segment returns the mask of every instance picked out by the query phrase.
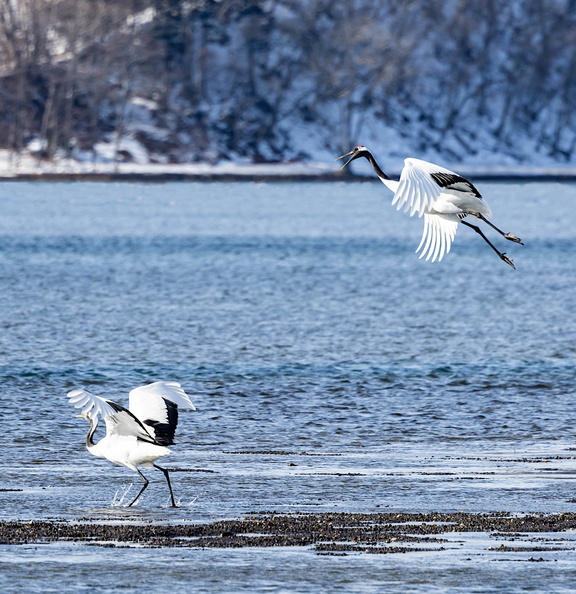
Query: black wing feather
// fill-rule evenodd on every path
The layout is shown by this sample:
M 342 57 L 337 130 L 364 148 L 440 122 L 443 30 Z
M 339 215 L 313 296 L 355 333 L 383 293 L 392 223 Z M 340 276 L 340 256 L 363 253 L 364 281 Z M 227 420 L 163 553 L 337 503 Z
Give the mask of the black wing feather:
M 166 446 L 174 444 L 174 438 L 178 420 L 178 406 L 174 403 L 164 398 L 163 398 L 166 408 L 167 422 L 163 423 L 157 420 L 149 419 L 144 420 L 143 423 L 153 428 L 155 436 L 155 440 L 159 445 Z
M 432 173 L 431 176 L 440 187 L 456 191 L 473 193 L 472 194 L 481 199 L 482 197 L 480 193 L 472 183 L 464 178 L 456 174 L 451 174 L 440 172 L 436 173 Z

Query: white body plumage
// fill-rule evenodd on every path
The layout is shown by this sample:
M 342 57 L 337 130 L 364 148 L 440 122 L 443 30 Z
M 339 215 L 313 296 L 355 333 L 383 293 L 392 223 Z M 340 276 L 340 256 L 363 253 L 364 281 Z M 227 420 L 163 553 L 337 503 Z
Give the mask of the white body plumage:
M 118 465 L 123 465 L 137 472 L 137 466 L 145 466 L 152 467 L 155 461 L 171 453 L 169 448 L 152 443 L 138 440 L 136 436 L 112 435 L 107 435 L 92 446 L 87 447 L 90 453 L 95 456 L 105 458 Z

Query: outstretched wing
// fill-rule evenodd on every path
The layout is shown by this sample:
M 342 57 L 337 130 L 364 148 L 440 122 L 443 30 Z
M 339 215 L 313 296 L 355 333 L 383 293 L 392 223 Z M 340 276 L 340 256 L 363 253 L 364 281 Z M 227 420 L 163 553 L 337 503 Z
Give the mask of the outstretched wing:
M 397 205 L 398 210 L 404 209 L 412 216 L 416 213 L 420 216 L 432 210 L 434 204 L 443 192 L 454 194 L 469 194 L 477 198 L 481 198 L 480 194 L 470 181 L 447 169 L 428 162 L 410 158 L 405 160 L 405 165 L 402 171 L 398 188 L 393 199 L 392 205 Z
M 100 397 L 82 389 L 77 389 L 68 393 L 69 402 L 77 408 L 83 408 L 81 413 L 93 418 L 97 418 L 100 414 L 104 417 L 108 434 L 113 434 L 127 436 L 131 436 L 143 441 L 154 442 L 154 435 L 128 410 L 112 401 Z
M 458 216 L 454 215 L 430 214 L 426 213 L 424 216 L 424 226 L 422 238 L 416 252 L 422 251 L 419 257 L 420 259 L 424 257 L 428 260 L 435 261 L 441 261 L 445 254 L 449 252 L 457 230 L 459 220 Z
M 114 407 L 114 403 L 101 397 L 95 395 L 83 389 L 76 389 L 66 393 L 70 403 L 74 405 L 75 408 L 82 408 L 81 414 L 92 417 L 113 415 L 116 411 Z
M 172 445 L 178 420 L 178 406 L 194 410 L 196 410 L 189 397 L 177 382 L 158 382 L 142 386 L 131 391 L 129 395 L 129 404 L 130 412 L 141 421 L 159 444 L 164 445 Z

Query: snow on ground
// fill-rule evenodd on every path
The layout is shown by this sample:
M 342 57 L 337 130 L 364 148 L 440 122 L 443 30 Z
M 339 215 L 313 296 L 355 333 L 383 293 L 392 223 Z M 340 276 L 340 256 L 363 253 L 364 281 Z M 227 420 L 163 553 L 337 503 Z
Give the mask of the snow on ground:
M 304 175 L 317 176 L 339 171 L 339 163 L 281 163 L 259 164 L 224 162 L 218 164 L 200 163 L 178 164 L 162 164 L 146 162 L 142 154 L 134 163 L 113 162 L 114 146 L 99 147 L 101 156 L 108 156 L 108 159 L 93 161 L 88 160 L 60 159 L 45 161 L 28 154 L 15 155 L 8 151 L 0 150 L 0 177 L 9 178 L 21 175 L 70 174 L 176 174 L 193 176 L 220 175 L 252 176 L 257 175 Z
M 134 150 L 133 145 L 131 153 L 139 156 L 132 162 L 114 162 L 113 157 L 115 150 L 112 144 L 103 145 L 98 147 L 98 160 L 85 159 L 81 160 L 61 158 L 50 161 L 42 160 L 28 153 L 16 154 L 6 150 L 0 150 L 0 179 L 17 178 L 21 176 L 61 176 L 117 176 L 128 175 L 132 177 L 136 175 L 149 176 L 180 176 L 206 178 L 230 177 L 251 179 L 255 177 L 278 178 L 329 178 L 333 175 L 336 179 L 340 179 L 339 173 L 342 161 L 318 161 L 257 164 L 227 161 L 216 164 L 204 163 L 171 164 L 153 163 L 148 162 L 145 154 Z M 477 162 L 469 164 L 438 163 L 470 178 L 492 177 L 496 178 L 531 177 L 549 177 L 561 179 L 576 179 L 576 165 L 546 165 L 538 166 L 529 164 L 523 165 L 509 164 L 484 166 Z M 394 157 L 380 160 L 382 166 L 391 177 L 398 176 L 402 166 L 402 158 Z M 359 176 L 375 179 L 370 165 L 364 160 L 354 161 L 353 172 Z

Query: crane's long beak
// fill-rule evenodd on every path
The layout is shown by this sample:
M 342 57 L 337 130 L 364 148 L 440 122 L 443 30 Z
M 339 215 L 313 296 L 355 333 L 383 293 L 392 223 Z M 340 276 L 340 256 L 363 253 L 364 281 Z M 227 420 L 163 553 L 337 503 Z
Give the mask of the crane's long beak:
M 348 164 L 356 158 L 354 150 L 351 151 L 341 156 L 334 160 L 338 160 L 346 158 L 351 156 L 351 158 L 347 161 L 344 164 L 341 168 L 341 170 L 345 168 Z

